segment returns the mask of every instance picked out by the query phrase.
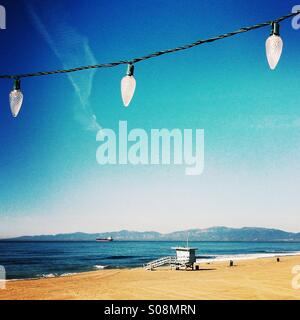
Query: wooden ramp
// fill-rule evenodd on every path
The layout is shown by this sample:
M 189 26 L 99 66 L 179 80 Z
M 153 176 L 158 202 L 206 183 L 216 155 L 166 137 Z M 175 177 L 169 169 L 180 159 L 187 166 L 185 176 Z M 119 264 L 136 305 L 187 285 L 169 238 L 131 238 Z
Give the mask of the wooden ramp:
M 172 266 L 172 265 L 176 265 L 176 259 L 175 257 L 167 256 L 169 257 L 164 257 L 150 262 L 143 266 L 147 270 L 152 270 L 158 267 L 169 265 Z
M 170 267 L 175 269 L 191 267 L 188 259 L 180 259 L 180 260 L 175 257 L 169 256 L 168 256 L 150 262 L 144 265 L 144 268 L 147 270 L 153 270 L 156 268 L 166 266 L 170 266 Z

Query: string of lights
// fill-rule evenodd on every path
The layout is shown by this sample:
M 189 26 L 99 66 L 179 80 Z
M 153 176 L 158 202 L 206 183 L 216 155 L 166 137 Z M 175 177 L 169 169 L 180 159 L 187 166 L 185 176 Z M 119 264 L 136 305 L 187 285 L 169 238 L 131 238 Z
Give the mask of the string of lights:
M 299 11 L 288 14 L 274 20 L 269 21 L 242 28 L 238 30 L 207 39 L 202 39 L 185 45 L 170 49 L 158 51 L 152 53 L 144 56 L 131 59 L 101 64 L 83 66 L 70 69 L 62 69 L 50 71 L 44 71 L 29 73 L 10 75 L 0 75 L 0 79 L 10 79 L 14 80 L 14 86 L 9 96 L 12 115 L 17 118 L 22 106 L 23 100 L 23 94 L 21 90 L 21 79 L 26 78 L 70 73 L 93 69 L 108 68 L 116 67 L 120 65 L 128 65 L 126 76 L 121 79 L 121 91 L 123 103 L 125 107 L 128 107 L 134 95 L 136 87 L 136 81 L 134 77 L 134 65 L 140 62 L 164 55 L 189 49 L 206 43 L 210 43 L 221 40 L 254 30 L 269 26 L 271 25 L 271 33 L 266 42 L 266 53 L 268 62 L 271 69 L 274 70 L 279 62 L 282 52 L 283 46 L 283 42 L 280 36 L 280 27 L 279 23 L 300 14 L 300 9 Z

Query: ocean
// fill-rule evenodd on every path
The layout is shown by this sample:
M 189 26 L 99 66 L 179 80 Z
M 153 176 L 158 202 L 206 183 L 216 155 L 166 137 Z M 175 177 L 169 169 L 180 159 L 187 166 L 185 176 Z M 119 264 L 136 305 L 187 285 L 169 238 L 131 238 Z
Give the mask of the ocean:
M 7 279 L 19 279 L 64 276 L 82 272 L 98 270 L 106 268 L 127 268 L 140 267 L 144 264 L 152 260 L 166 256 L 175 256 L 175 250 L 171 247 L 180 246 L 185 246 L 184 242 L 122 241 L 116 241 L 104 243 L 95 242 L 0 242 L 0 265 L 4 266 Z M 236 260 L 243 259 L 269 257 L 280 255 L 291 255 L 300 254 L 300 243 L 276 242 L 190 242 L 189 246 L 198 248 L 197 255 L 197 261 L 205 263 L 214 260 L 227 260 L 232 259 Z

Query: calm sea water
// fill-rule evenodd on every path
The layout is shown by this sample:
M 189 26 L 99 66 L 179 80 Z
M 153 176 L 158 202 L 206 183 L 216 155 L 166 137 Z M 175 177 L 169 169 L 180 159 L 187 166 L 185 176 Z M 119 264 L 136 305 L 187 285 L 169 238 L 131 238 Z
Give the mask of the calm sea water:
M 139 267 L 150 261 L 160 257 L 174 255 L 175 251 L 171 248 L 175 246 L 183 246 L 184 242 L 144 242 L 116 241 L 107 243 L 89 242 L 0 242 L 0 265 L 5 267 L 7 275 L 7 279 L 15 279 L 60 276 L 81 272 L 95 270 L 105 268 L 116 268 Z M 246 258 L 250 256 L 259 257 L 270 256 L 274 256 L 278 254 L 294 254 L 300 251 L 300 243 L 271 243 L 239 242 L 193 242 L 189 245 L 198 248 L 197 255 L 198 259 L 204 261 L 213 259 Z

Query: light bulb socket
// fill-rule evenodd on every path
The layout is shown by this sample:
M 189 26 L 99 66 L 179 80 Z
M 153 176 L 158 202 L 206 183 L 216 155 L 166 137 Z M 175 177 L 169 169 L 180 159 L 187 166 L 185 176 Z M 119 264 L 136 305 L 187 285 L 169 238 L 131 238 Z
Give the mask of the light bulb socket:
M 128 67 L 126 75 L 129 76 L 133 76 L 134 74 L 134 65 L 132 64 L 128 64 Z
M 15 78 L 14 83 L 13 89 L 16 90 L 20 90 L 21 88 L 21 83 L 20 79 L 16 79 Z
M 280 26 L 278 22 L 272 22 L 272 28 L 271 35 L 274 35 L 279 36 L 280 34 Z

